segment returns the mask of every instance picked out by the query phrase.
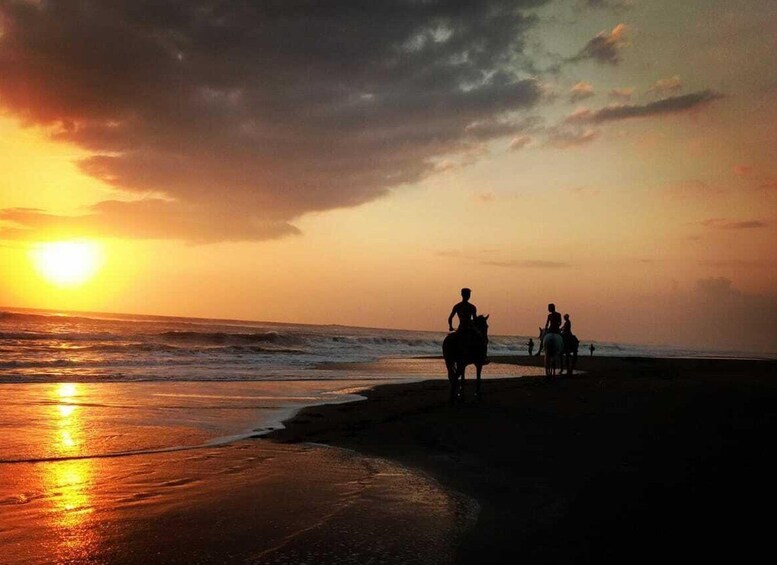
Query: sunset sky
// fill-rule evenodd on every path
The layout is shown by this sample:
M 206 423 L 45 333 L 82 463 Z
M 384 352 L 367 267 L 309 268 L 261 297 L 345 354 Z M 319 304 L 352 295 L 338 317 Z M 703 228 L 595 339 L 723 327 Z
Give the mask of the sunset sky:
M 534 334 L 551 300 L 571 315 L 581 341 L 610 340 L 777 352 L 777 78 L 777 3 L 772 0 L 551 0 L 241 1 L 0 1 L 0 306 L 192 316 L 442 330 L 461 286 L 473 287 L 473 302 L 490 317 L 495 333 Z M 58 284 L 34 260 L 42 244 L 75 240 L 94 246 L 98 256 L 93 275 L 77 284 Z

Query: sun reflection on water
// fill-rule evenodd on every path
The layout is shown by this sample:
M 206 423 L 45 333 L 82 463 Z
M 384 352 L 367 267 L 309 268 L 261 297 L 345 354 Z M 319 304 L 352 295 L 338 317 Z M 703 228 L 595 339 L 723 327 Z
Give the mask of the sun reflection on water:
M 60 559 L 67 561 L 87 559 L 97 542 L 95 530 L 89 522 L 90 516 L 94 511 L 91 489 L 94 479 L 94 460 L 87 458 L 82 459 L 66 459 L 42 464 L 44 488 L 51 503 L 49 515 L 51 527 L 57 532 L 57 552 Z M 53 401 L 57 402 L 52 413 L 53 449 L 58 455 L 63 457 L 83 455 L 84 439 L 84 425 L 82 409 L 75 401 L 79 394 L 79 384 L 65 383 L 57 386 L 52 392 Z

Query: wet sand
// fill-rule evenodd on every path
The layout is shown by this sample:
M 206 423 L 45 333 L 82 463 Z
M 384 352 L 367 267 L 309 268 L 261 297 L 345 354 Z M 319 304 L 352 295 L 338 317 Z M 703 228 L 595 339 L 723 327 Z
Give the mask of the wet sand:
M 537 563 L 577 563 L 730 560 L 749 562 L 771 553 L 771 514 L 777 502 L 777 464 L 771 454 L 777 439 L 777 361 L 609 358 L 580 358 L 578 367 L 587 373 L 548 381 L 542 378 L 488 379 L 489 367 L 485 368 L 484 399 L 476 403 L 469 388 L 463 405 L 448 407 L 446 380 L 380 386 L 368 392 L 366 402 L 306 408 L 271 438 L 280 443 L 319 442 L 393 460 L 433 475 L 442 485 L 475 498 L 481 506 L 477 524 L 462 536 L 455 560 L 462 563 L 512 562 Z M 502 363 L 539 365 L 539 358 L 508 357 L 493 359 Z
M 445 489 L 430 478 L 392 462 L 326 446 L 276 444 L 256 439 L 298 407 L 315 402 L 336 403 L 358 398 L 354 393 L 375 382 L 350 379 L 342 382 L 302 381 L 199 383 L 48 383 L 3 385 L 4 401 L 0 407 L 0 564 L 99 563 L 274 563 L 450 562 L 462 531 L 474 520 L 475 502 Z M 384 534 L 401 528 L 409 528 L 401 537 Z
M 309 446 L 286 446 L 252 440 L 215 448 L 149 455 L 4 465 L 0 497 L 0 562 L 5 564 L 50 563 L 357 563 L 450 563 L 461 534 L 474 519 L 475 509 L 471 501 L 448 492 L 431 479 L 393 463 L 337 449 Z
M 208 417 L 177 435 L 200 444 L 202 429 L 232 429 L 219 421 L 241 422 L 266 399 L 229 387 L 191 385 L 195 404 L 179 405 L 185 396 L 164 391 L 156 401 L 144 400 L 147 428 L 128 427 L 127 403 L 138 388 L 106 385 L 74 391 L 102 399 L 104 405 L 68 404 L 55 387 L 44 409 L 49 424 L 19 444 L 24 422 L 4 431 L 16 450 L 38 458 L 23 462 L 0 462 L 0 563 L 493 563 L 650 562 L 669 559 L 751 561 L 770 550 L 770 514 L 777 500 L 776 465 L 770 457 L 777 435 L 777 362 L 581 358 L 582 375 L 549 381 L 537 376 L 538 358 L 509 357 L 485 368 L 484 399 L 476 403 L 469 386 L 464 404 L 448 407 L 446 378 L 379 386 L 366 392 L 367 400 L 305 408 L 272 435 L 180 451 L 104 457 L 90 455 L 131 443 L 147 448 L 166 441 L 159 431 L 207 399 Z M 406 374 L 421 377 L 441 366 L 441 361 L 429 359 L 336 367 L 344 375 Z M 84 453 L 59 460 L 47 460 L 48 454 Z M 218 392 L 227 404 L 210 405 Z M 7 409 L 23 414 L 21 404 Z

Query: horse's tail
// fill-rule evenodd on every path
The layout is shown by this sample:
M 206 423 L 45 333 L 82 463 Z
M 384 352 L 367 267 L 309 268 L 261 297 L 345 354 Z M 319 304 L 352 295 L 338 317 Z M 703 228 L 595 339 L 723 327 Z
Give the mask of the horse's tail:
M 442 345 L 443 355 L 448 373 L 448 378 L 452 379 L 456 378 L 456 364 L 459 353 L 459 347 L 458 342 L 459 334 L 452 333 L 445 337 Z

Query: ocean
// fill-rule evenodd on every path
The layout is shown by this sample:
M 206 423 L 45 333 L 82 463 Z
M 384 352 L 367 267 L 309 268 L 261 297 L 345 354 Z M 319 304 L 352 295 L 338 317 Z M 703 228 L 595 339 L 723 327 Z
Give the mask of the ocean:
M 0 462 L 42 461 L 99 456 L 126 455 L 222 444 L 273 430 L 300 408 L 311 404 L 345 402 L 358 398 L 358 392 L 379 383 L 410 379 L 445 378 L 445 369 L 439 357 L 445 333 L 347 327 L 142 316 L 75 314 L 7 309 L 0 312 L 0 389 L 4 401 L 0 406 Z M 596 355 L 700 357 L 734 356 L 738 354 L 596 342 Z M 491 356 L 525 353 L 528 336 L 496 336 L 490 336 L 489 352 Z M 509 377 L 539 374 L 539 368 L 494 364 L 488 366 L 484 375 Z
M 326 365 L 439 355 L 446 333 L 349 327 L 124 315 L 86 315 L 0 310 L 0 382 L 13 383 L 28 382 L 237 381 L 288 380 L 318 380 L 342 378 L 342 371 L 328 369 Z M 697 350 L 668 346 L 646 346 L 595 341 L 596 355 L 611 356 L 695 357 L 750 357 L 745 352 Z M 492 336 L 489 345 L 490 355 L 525 354 L 529 336 Z M 581 336 L 581 354 L 586 354 L 590 341 Z

